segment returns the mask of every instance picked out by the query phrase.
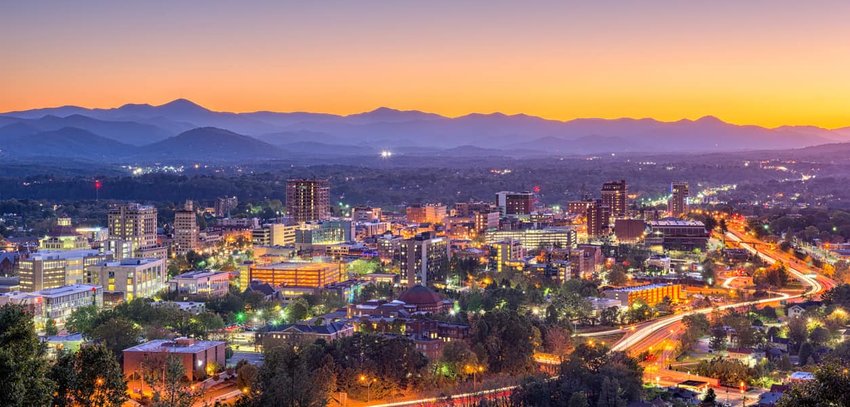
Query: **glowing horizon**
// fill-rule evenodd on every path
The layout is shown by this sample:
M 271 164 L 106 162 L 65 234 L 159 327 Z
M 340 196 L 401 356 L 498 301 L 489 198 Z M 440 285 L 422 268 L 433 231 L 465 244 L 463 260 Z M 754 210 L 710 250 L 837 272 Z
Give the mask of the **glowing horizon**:
M 850 126 L 850 27 L 850 2 L 824 1 L 815 6 L 788 1 L 722 1 L 700 4 L 655 0 L 630 5 L 617 2 L 519 4 L 504 2 L 354 2 L 243 4 L 191 1 L 174 4 L 160 0 L 134 4 L 46 2 L 0 4 L 0 51 L 6 57 L 0 73 L 0 112 L 69 105 L 109 108 L 129 103 L 161 104 L 183 97 L 212 110 L 236 112 L 267 111 L 354 114 L 382 107 L 429 112 L 451 117 L 474 113 L 526 114 L 556 120 L 583 118 L 651 118 L 665 122 L 713 116 L 730 123 L 766 126 L 807 125 L 834 128 Z

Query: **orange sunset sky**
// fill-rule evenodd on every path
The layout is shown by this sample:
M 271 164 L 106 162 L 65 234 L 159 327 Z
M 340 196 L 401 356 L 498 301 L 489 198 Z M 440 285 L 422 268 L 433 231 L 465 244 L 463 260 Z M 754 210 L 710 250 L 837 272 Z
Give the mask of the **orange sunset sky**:
M 0 3 L 0 112 L 70 104 L 92 107 L 112 107 L 127 103 L 160 104 L 176 98 L 188 98 L 211 109 L 242 112 L 259 110 L 357 113 L 381 106 L 428 111 L 453 116 L 474 112 L 526 113 L 554 119 L 640 117 L 674 120 L 713 115 L 730 122 L 765 125 L 808 124 L 832 128 L 850 125 L 850 1 L 609 1 L 564 1 L 272 1 L 262 2 L 172 1 L 119 2 L 97 1 L 25 1 Z

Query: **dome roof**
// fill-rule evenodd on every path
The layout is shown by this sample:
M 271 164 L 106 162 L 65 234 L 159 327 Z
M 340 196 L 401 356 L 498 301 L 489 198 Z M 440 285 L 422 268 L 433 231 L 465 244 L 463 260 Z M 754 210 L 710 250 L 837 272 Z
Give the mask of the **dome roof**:
M 438 303 L 442 301 L 442 298 L 435 292 L 429 288 L 421 285 L 416 285 L 402 293 L 399 297 L 399 300 L 407 304 L 414 305 L 428 305 Z

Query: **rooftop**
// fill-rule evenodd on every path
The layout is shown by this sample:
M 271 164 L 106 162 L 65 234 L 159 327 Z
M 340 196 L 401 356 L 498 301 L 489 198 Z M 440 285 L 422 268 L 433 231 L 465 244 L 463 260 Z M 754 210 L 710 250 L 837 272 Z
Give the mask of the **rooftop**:
M 611 290 L 609 291 L 616 292 L 629 292 L 640 291 L 650 289 L 660 288 L 670 286 L 673 284 L 650 284 L 648 285 L 625 287 Z
M 664 219 L 655 221 L 650 221 L 647 223 L 651 226 L 666 226 L 689 227 L 703 227 L 705 226 L 703 222 L 691 220 L 671 219 Z
M 207 270 L 198 270 L 194 271 L 191 271 L 184 273 L 178 275 L 173 278 L 175 279 L 193 279 L 209 277 L 221 274 L 228 274 L 227 272 Z
M 213 347 L 226 344 L 224 341 L 201 341 L 185 338 L 178 338 L 174 340 L 169 340 L 161 339 L 149 341 L 124 350 L 124 352 L 159 352 L 182 353 L 197 353 Z

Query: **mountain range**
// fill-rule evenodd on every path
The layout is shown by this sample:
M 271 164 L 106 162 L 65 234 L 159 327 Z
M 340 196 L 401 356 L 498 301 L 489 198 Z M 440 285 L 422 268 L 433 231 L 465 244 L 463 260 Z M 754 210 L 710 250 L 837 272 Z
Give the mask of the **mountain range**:
M 643 152 L 670 153 L 695 153 L 802 148 L 832 143 L 850 142 L 850 127 L 830 130 L 812 126 L 786 126 L 774 128 L 726 123 L 714 117 L 666 122 L 650 119 L 580 119 L 561 121 L 520 114 L 514 115 L 476 113 L 458 117 L 448 117 L 420 111 L 403 111 L 383 107 L 367 112 L 349 115 L 301 112 L 282 113 L 265 111 L 245 113 L 220 112 L 211 110 L 185 99 L 180 99 L 161 105 L 129 104 L 107 110 L 67 106 L 0 113 L 0 156 L 73 158 L 111 162 L 168 160 L 203 161 L 242 161 L 302 157 L 367 156 L 388 149 L 401 154 L 451 156 L 532 156 Z

